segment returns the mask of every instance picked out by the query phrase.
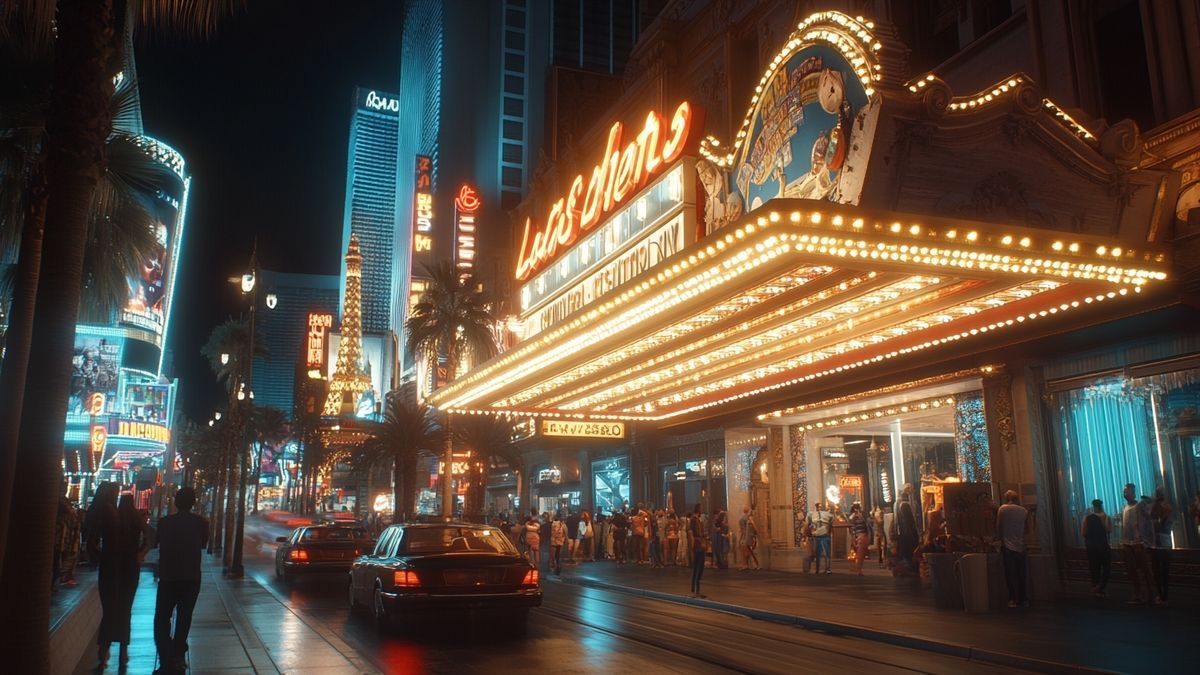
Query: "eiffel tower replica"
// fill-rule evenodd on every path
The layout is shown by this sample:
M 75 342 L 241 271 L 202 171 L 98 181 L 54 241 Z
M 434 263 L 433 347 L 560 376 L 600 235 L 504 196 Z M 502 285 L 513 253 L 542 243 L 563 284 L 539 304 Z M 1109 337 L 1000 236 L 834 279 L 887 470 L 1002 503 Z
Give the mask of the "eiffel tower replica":
M 334 371 L 329 383 L 328 392 L 323 412 L 323 417 L 356 417 L 358 404 L 363 394 L 372 390 L 370 378 L 363 368 L 362 348 L 361 297 L 361 271 L 362 257 L 356 235 L 352 233 L 346 255 L 346 285 L 339 347 Z

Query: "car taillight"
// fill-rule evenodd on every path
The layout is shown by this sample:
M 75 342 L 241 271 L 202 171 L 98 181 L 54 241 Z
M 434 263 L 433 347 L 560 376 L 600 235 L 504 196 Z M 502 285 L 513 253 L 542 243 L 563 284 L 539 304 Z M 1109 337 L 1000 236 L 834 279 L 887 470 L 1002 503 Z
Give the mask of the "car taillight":
M 522 586 L 528 586 L 535 587 L 539 585 L 539 573 L 537 569 L 529 569 L 526 573 L 522 582 Z
M 289 554 L 289 558 L 293 560 L 300 560 L 305 561 L 309 559 L 308 552 L 304 549 L 292 549 Z
M 417 573 L 410 570 L 396 570 L 394 573 L 394 586 L 399 587 L 417 587 L 421 585 Z

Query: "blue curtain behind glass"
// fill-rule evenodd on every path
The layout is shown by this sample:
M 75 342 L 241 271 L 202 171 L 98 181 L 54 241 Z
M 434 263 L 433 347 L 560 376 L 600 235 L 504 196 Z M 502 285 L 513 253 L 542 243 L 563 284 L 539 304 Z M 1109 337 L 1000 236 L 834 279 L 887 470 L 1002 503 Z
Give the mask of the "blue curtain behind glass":
M 1079 523 L 1095 498 L 1103 499 L 1105 509 L 1114 519 L 1114 544 L 1120 537 L 1120 511 L 1124 507 L 1123 486 L 1131 482 L 1135 484 L 1139 495 L 1150 494 L 1161 481 L 1157 465 L 1157 453 L 1149 397 L 1130 394 L 1129 389 L 1117 388 L 1088 387 L 1058 394 L 1063 449 L 1063 467 L 1068 513 L 1074 520 L 1074 527 L 1065 528 L 1077 545 L 1082 545 L 1079 533 Z

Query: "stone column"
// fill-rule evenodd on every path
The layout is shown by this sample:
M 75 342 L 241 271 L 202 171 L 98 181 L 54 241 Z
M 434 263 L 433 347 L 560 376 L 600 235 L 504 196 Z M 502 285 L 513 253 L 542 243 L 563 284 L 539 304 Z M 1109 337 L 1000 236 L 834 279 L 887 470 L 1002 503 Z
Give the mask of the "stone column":
M 988 445 L 991 462 L 991 479 L 1002 490 L 1009 489 L 1020 482 L 1018 448 L 1012 393 L 1012 376 L 1002 367 L 997 367 L 983 376 L 983 392 Z
M 769 476 L 770 512 L 769 532 L 771 545 L 778 547 L 790 547 L 795 545 L 791 524 L 792 514 L 792 489 L 790 456 L 786 448 L 785 427 L 779 426 L 769 426 L 768 449 L 770 460 Z
M 792 546 L 799 545 L 801 538 L 801 521 L 806 516 L 808 509 L 808 475 L 806 457 L 805 438 L 806 434 L 799 425 L 790 425 L 788 429 L 788 444 L 791 456 L 791 479 L 790 483 L 791 491 L 792 517 L 791 527 L 792 535 Z

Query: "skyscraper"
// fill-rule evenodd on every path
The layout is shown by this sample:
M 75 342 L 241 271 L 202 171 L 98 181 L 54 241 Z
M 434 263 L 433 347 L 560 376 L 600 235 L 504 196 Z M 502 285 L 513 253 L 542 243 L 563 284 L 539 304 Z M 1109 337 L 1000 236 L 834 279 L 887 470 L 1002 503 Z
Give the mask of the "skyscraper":
M 269 353 L 269 357 L 256 357 L 254 361 L 254 381 L 255 401 L 257 405 L 275 407 L 290 415 L 293 407 L 294 373 L 308 328 L 307 320 L 310 312 L 325 312 L 336 316 L 340 299 L 339 292 L 339 276 L 329 275 L 282 273 L 259 269 L 259 280 L 263 293 L 275 296 L 275 308 L 258 308 L 256 330 L 262 336 Z
M 404 250 L 396 247 L 398 228 L 409 221 L 400 218 L 397 209 L 397 136 L 399 120 L 399 101 L 397 95 L 363 88 L 355 88 L 355 103 L 351 120 L 347 161 L 342 251 L 346 250 L 352 235 L 356 235 L 362 245 L 362 331 L 369 333 L 382 333 L 399 329 L 393 307 L 400 297 L 394 292 L 393 280 L 407 273 L 408 265 Z M 343 259 L 341 273 L 342 284 L 340 295 L 345 296 L 345 263 Z

